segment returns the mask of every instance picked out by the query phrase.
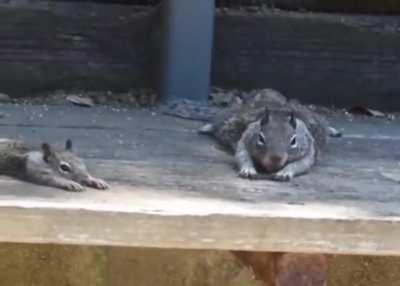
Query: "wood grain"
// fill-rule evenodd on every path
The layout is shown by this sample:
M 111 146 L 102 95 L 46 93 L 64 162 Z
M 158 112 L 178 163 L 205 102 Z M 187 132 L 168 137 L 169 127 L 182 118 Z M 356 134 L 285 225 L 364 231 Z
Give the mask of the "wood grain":
M 109 181 L 112 188 L 108 191 L 88 190 L 82 193 L 71 193 L 20 182 L 4 177 L 0 178 L 0 241 L 17 242 L 131 246 L 169 248 L 218 249 L 285 252 L 396 255 L 400 254 L 398 239 L 400 232 L 399 184 L 381 174 L 382 170 L 399 168 L 400 125 L 398 121 L 387 122 L 379 119 L 360 119 L 351 121 L 332 119 L 333 124 L 344 132 L 344 138 L 333 140 L 320 163 L 307 175 L 297 178 L 288 184 L 266 181 L 249 181 L 238 178 L 230 156 L 219 149 L 211 139 L 196 133 L 199 123 L 161 115 L 155 112 L 133 110 L 117 111 L 101 107 L 87 109 L 71 106 L 48 106 L 46 111 L 40 106 L 24 106 L 2 105 L 0 110 L 8 115 L 2 121 L 0 131 L 3 136 L 23 136 L 30 144 L 37 145 L 43 140 L 62 144 L 66 138 L 73 138 L 78 153 L 86 159 L 92 173 Z M 33 113 L 38 117 L 29 119 Z

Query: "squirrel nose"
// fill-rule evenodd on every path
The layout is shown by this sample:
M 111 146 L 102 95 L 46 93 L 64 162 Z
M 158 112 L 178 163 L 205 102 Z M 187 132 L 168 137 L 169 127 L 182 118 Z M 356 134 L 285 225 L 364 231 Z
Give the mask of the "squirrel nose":
M 277 155 L 274 155 L 270 157 L 270 159 L 271 163 L 275 165 L 279 165 L 281 162 L 283 158 L 282 157 Z
M 284 165 L 285 164 L 285 160 L 284 156 L 276 155 L 271 155 L 264 159 L 262 164 L 266 170 L 266 171 L 271 172 L 276 172 L 280 170 Z

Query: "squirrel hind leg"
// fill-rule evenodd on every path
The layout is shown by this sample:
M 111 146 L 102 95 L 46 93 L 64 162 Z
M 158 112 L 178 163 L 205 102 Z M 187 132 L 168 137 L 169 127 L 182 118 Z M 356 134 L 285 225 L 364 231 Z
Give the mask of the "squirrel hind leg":
M 207 124 L 198 129 L 198 132 L 202 134 L 209 134 L 213 132 L 214 130 L 214 125 L 210 123 L 208 124 Z

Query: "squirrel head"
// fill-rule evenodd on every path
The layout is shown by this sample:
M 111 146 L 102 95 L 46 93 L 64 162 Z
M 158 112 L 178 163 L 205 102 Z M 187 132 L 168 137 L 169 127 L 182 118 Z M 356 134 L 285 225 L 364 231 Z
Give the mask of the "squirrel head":
M 62 149 L 56 148 L 47 143 L 43 143 L 41 147 L 42 154 L 43 156 L 43 160 L 53 171 L 70 180 L 81 183 L 88 179 L 90 176 L 87 169 L 85 164 L 82 159 L 81 159 L 73 153 L 73 146 L 72 142 L 69 138 L 65 144 L 65 148 Z
M 263 116 L 259 122 L 259 127 L 252 136 L 250 142 L 250 153 L 257 166 L 269 173 L 273 173 L 278 171 L 284 167 L 289 162 L 301 152 L 301 147 L 299 143 L 299 137 L 297 133 L 298 122 L 294 115 L 291 111 L 283 110 L 275 110 L 271 112 L 267 109 L 265 109 Z

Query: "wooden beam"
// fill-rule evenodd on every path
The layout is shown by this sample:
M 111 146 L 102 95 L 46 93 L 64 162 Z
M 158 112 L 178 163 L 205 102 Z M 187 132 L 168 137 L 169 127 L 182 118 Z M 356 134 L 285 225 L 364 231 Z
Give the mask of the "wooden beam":
M 332 123 L 344 131 L 344 137 L 332 140 L 318 165 L 308 174 L 287 183 L 244 180 L 238 177 L 232 164 L 232 157 L 216 147 L 210 138 L 196 134 L 199 123 L 161 115 L 154 111 L 127 110 L 96 107 L 82 109 L 67 105 L 53 105 L 43 106 L 2 104 L 0 110 L 5 116 L 1 119 L 0 132 L 3 136 L 14 136 L 18 134 L 37 147 L 43 141 L 64 143 L 65 137 L 74 140 L 79 155 L 84 157 L 93 175 L 103 178 L 112 185 L 109 191 L 88 190 L 82 193 L 71 193 L 0 177 L 0 242 L 14 242 L 126 246 L 139 247 L 287 252 L 387 255 L 400 255 L 400 193 L 395 171 L 399 169 L 398 147 L 400 140 L 400 120 L 389 121 L 374 118 Z

